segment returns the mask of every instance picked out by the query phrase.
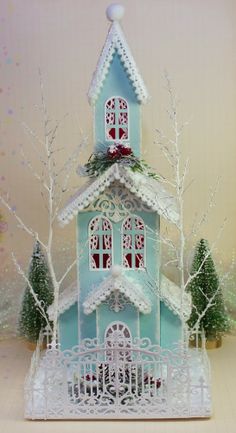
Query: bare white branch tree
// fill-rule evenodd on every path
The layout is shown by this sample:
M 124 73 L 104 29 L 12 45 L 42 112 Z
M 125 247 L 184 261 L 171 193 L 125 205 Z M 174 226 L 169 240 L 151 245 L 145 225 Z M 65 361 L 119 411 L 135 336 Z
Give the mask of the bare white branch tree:
M 53 253 L 54 231 L 56 221 L 62 200 L 65 194 L 70 192 L 69 183 L 73 167 L 78 162 L 78 158 L 86 143 L 86 139 L 84 137 L 79 144 L 61 167 L 57 168 L 57 153 L 63 149 L 57 147 L 56 142 L 58 132 L 64 118 L 60 120 L 52 120 L 49 115 L 45 101 L 43 83 L 41 73 L 39 70 L 41 97 L 41 104 L 38 108 L 42 116 L 43 128 L 43 137 L 41 138 L 39 134 L 28 126 L 25 122 L 22 125 L 24 130 L 30 138 L 30 142 L 42 167 L 41 173 L 35 170 L 33 162 L 28 159 L 22 149 L 21 153 L 25 161 L 25 165 L 40 184 L 40 190 L 47 212 L 47 240 L 43 240 L 41 235 L 36 230 L 29 226 L 11 206 L 8 197 L 0 196 L 0 201 L 14 217 L 19 227 L 26 233 L 40 243 L 45 253 L 52 280 L 54 293 L 54 299 L 52 337 L 52 343 L 56 344 L 58 320 L 58 305 L 60 288 L 65 279 L 76 264 L 76 259 L 63 271 L 62 275 L 58 275 L 58 271 Z M 18 272 L 28 284 L 31 293 L 35 301 L 36 306 L 46 321 L 47 325 L 50 326 L 44 306 L 38 297 L 28 279 L 27 274 L 22 268 L 17 259 L 14 253 L 12 253 L 13 262 Z
M 182 148 L 182 135 L 187 122 L 180 124 L 178 117 L 178 108 L 179 102 L 175 92 L 172 87 L 171 82 L 167 73 L 165 73 L 166 88 L 169 96 L 169 107 L 167 112 L 171 127 L 172 133 L 172 138 L 168 138 L 161 130 L 157 129 L 157 139 L 156 143 L 171 169 L 172 174 L 170 179 L 164 179 L 164 181 L 174 192 L 179 212 L 179 221 L 176 225 L 178 232 L 178 245 L 174 245 L 169 237 L 162 236 L 159 241 L 169 247 L 172 252 L 172 258 L 164 265 L 176 264 L 179 276 L 179 285 L 181 292 L 181 318 L 183 325 L 185 322 L 183 309 L 185 293 L 191 281 L 195 279 L 201 271 L 205 262 L 215 249 L 225 225 L 225 220 L 220 228 L 214 242 L 196 272 L 191 275 L 189 272 L 186 279 L 186 263 L 189 256 L 187 249 L 187 241 L 192 237 L 197 235 L 201 229 L 203 224 L 208 221 L 211 208 L 215 206 L 215 198 L 220 180 L 217 180 L 216 186 L 212 189 L 206 211 L 199 218 L 197 215 L 190 231 L 186 236 L 184 213 L 185 193 L 192 183 L 192 181 L 186 184 L 187 176 L 189 172 L 189 158 L 184 160 Z M 202 318 L 213 304 L 214 300 L 217 295 L 217 290 L 212 297 L 207 300 L 207 305 L 203 312 L 197 312 L 198 318 L 194 327 L 191 331 L 198 330 L 200 322 Z

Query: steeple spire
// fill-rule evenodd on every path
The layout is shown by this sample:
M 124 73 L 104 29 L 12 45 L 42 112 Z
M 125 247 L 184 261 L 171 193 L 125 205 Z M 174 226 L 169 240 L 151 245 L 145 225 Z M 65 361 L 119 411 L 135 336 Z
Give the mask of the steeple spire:
M 98 61 L 97 66 L 92 79 L 88 93 L 88 98 L 91 105 L 95 105 L 96 102 L 104 83 L 106 77 L 108 73 L 116 51 L 120 57 L 121 61 L 134 90 L 138 103 L 146 103 L 149 96 L 145 85 L 137 67 L 134 59 L 127 43 L 119 22 L 123 18 L 125 8 L 119 4 L 111 4 L 106 10 L 106 15 L 108 19 L 112 23 L 109 30 L 103 49 Z
M 113 145 L 121 144 L 130 147 L 136 156 L 140 156 L 141 150 L 140 109 L 140 105 L 145 103 L 148 98 L 148 93 L 142 78 L 139 72 L 126 40 L 119 22 L 122 18 L 124 14 L 124 7 L 119 4 L 111 4 L 106 11 L 106 16 L 111 23 L 106 40 L 97 64 L 88 93 L 88 97 L 90 105 L 94 106 L 94 125 L 95 151 L 105 151 Z

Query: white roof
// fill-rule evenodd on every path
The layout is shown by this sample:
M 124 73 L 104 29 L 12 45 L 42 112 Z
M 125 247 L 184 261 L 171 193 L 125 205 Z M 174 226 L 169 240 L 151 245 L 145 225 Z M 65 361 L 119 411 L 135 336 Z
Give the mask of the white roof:
M 84 314 L 90 314 L 115 291 L 117 291 L 124 295 L 140 312 L 145 314 L 150 313 L 151 309 L 151 305 L 148 299 L 143 292 L 141 286 L 131 280 L 123 275 L 115 276 L 111 275 L 103 280 L 101 284 L 97 287 L 96 287 L 92 293 L 89 293 L 87 298 L 83 304 Z
M 175 199 L 164 189 L 160 182 L 144 174 L 134 172 L 129 168 L 120 164 L 115 163 L 101 175 L 91 182 L 91 180 L 81 188 L 60 213 L 58 217 L 60 224 L 64 225 L 70 222 L 79 211 L 81 211 L 87 207 L 108 187 L 115 181 L 119 182 L 123 185 L 146 205 L 152 210 L 157 212 L 171 222 L 178 225 L 179 217 Z
M 114 21 L 110 28 L 101 54 L 98 61 L 97 66 L 92 79 L 88 93 L 88 97 L 90 105 L 94 105 L 98 97 L 103 86 L 104 81 L 108 73 L 115 52 L 117 51 L 121 59 L 121 61 L 133 86 L 137 99 L 141 103 L 145 103 L 148 98 L 148 93 L 142 78 L 137 68 L 136 64 L 129 48 L 122 30 L 118 22 Z
M 69 309 L 69 308 L 77 302 L 78 298 L 78 292 L 77 281 L 74 281 L 71 285 L 62 291 L 59 296 L 58 311 L 58 316 L 59 316 Z M 54 304 L 52 303 L 48 308 L 47 312 L 50 320 L 53 320 L 53 312 Z
M 181 316 L 181 292 L 180 287 L 175 284 L 174 282 L 169 279 L 163 274 L 161 274 L 161 285 L 160 292 L 161 298 L 166 305 L 177 315 Z M 185 292 L 183 296 L 182 303 L 183 315 L 185 320 L 187 320 L 191 313 L 191 295 Z
M 181 293 L 180 288 L 163 274 L 161 276 L 160 298 L 168 307 L 175 314 L 181 317 Z M 77 282 L 74 282 L 66 289 L 61 293 L 59 298 L 58 313 L 59 316 L 64 312 L 70 308 L 78 299 L 78 293 Z M 186 321 L 190 315 L 191 311 L 191 298 L 190 294 L 185 293 L 183 297 L 183 316 Z M 48 309 L 49 319 L 51 320 L 53 317 L 53 303 Z

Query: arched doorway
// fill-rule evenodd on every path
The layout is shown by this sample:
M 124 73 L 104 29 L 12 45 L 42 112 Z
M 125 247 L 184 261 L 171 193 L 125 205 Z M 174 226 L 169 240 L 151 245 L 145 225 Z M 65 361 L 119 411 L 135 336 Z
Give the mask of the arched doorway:
M 131 348 L 131 333 L 128 327 L 125 323 L 121 322 L 112 322 L 107 328 L 105 332 L 105 337 L 106 359 L 110 361 L 116 360 L 131 361 L 130 350 L 126 350 Z

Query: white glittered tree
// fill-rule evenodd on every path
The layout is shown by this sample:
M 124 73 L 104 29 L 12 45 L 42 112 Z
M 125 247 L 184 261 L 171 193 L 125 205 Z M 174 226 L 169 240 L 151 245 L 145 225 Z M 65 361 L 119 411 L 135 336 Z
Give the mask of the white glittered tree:
M 189 263 L 189 258 L 192 254 L 192 250 L 188 248 L 190 242 L 201 234 L 202 227 L 209 219 L 210 211 L 215 203 L 215 198 L 218 186 L 218 180 L 215 188 L 212 189 L 207 206 L 206 211 L 196 217 L 192 225 L 191 229 L 187 234 L 185 219 L 185 195 L 186 191 L 191 185 L 191 181 L 187 183 L 187 178 L 189 171 L 190 158 L 184 158 L 182 146 L 182 135 L 187 123 L 180 123 L 179 120 L 178 110 L 179 102 L 176 94 L 172 87 L 171 82 L 167 73 L 165 73 L 166 87 L 169 98 L 169 105 L 167 112 L 173 137 L 169 138 L 160 130 L 157 130 L 158 138 L 156 142 L 171 169 L 171 178 L 166 178 L 162 180 L 172 191 L 175 198 L 179 212 L 179 220 L 176 225 L 177 233 L 177 240 L 174 242 L 172 238 L 168 235 L 168 230 L 160 238 L 160 242 L 167 247 L 170 259 L 163 264 L 164 267 L 175 266 L 178 276 L 178 283 L 181 293 L 181 319 L 183 326 L 183 339 L 185 338 L 186 324 L 186 319 L 184 316 L 184 305 L 187 299 L 187 295 L 189 288 L 202 272 L 213 251 L 215 250 L 220 237 L 224 228 L 226 220 L 224 221 L 211 245 L 204 256 L 199 262 L 197 267 L 191 271 L 191 267 Z M 220 295 L 221 289 L 221 280 L 211 295 L 203 294 L 205 302 L 204 309 L 197 308 L 197 305 L 193 306 L 195 320 L 191 322 L 189 333 L 198 333 L 201 328 L 200 323 L 207 314 L 209 309 L 213 309 Z
M 53 246 L 55 242 L 55 227 L 62 200 L 70 192 L 69 181 L 73 168 L 78 162 L 78 157 L 84 146 L 86 140 L 84 138 L 60 167 L 58 167 L 57 160 L 58 152 L 62 150 L 57 145 L 57 138 L 58 132 L 63 120 L 53 120 L 49 115 L 45 101 L 43 84 L 40 71 L 39 70 L 41 95 L 41 104 L 38 108 L 42 117 L 43 135 L 42 137 L 25 123 L 22 124 L 25 131 L 31 139 L 30 141 L 41 167 L 39 171 L 35 170 L 33 161 L 29 160 L 22 149 L 21 153 L 27 167 L 30 171 L 33 177 L 37 179 L 42 198 L 42 207 L 46 207 L 47 211 L 47 235 L 45 241 L 41 233 L 29 225 L 11 205 L 8 195 L 4 196 L 0 196 L 0 201 L 15 219 L 19 228 L 23 230 L 35 242 L 39 244 L 46 258 L 50 275 L 52 280 L 54 304 L 52 326 L 48 319 L 47 312 L 47 307 L 35 291 L 28 275 L 27 270 L 24 270 L 13 250 L 12 255 L 13 261 L 18 273 L 20 274 L 27 285 L 28 289 L 34 300 L 36 309 L 41 315 L 44 322 L 52 334 L 52 344 L 56 344 L 57 336 L 58 314 L 58 301 L 60 289 L 64 281 L 76 264 L 76 258 L 66 267 L 64 271 L 58 271 L 58 267 L 53 252 Z

